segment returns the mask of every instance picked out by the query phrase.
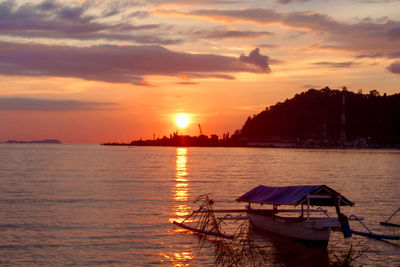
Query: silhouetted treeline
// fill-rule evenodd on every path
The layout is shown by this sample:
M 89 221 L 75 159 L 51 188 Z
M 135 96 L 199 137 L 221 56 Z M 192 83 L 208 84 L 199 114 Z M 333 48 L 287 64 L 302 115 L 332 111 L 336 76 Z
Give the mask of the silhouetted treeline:
M 340 139 L 341 126 L 342 102 L 343 95 L 345 95 L 345 124 L 346 142 L 352 142 L 361 138 L 368 140 L 369 146 L 400 146 L 400 93 L 388 96 L 385 94 L 381 96 L 379 92 L 375 90 L 370 91 L 369 94 L 355 93 L 345 90 L 332 90 L 327 87 L 321 90 L 311 89 L 300 94 L 296 94 L 293 98 L 266 108 L 265 110 L 258 114 L 248 118 L 241 130 L 236 132 L 235 137 L 246 138 L 250 140 L 278 138 L 286 138 L 298 140 L 319 139 L 337 143 Z
M 204 146 L 208 147 L 223 146 L 228 146 L 235 145 L 230 143 L 229 136 L 229 132 L 228 134 L 224 134 L 223 139 L 219 139 L 217 135 L 213 134 L 209 137 L 202 134 L 198 136 L 180 135 L 176 132 L 168 138 L 168 137 L 164 136 L 163 138 L 159 138 L 152 140 L 140 140 L 132 141 L 129 145 L 142 146 Z M 111 144 L 106 144 L 109 145 Z

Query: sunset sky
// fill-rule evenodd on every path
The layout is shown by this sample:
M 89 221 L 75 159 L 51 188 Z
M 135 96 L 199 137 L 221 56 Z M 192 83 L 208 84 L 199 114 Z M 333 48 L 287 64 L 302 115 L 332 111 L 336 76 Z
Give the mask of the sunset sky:
M 321 88 L 328 86 L 333 89 L 345 86 L 351 91 L 368 93 L 372 89 L 389 94 L 400 93 L 400 0 L 275 0 L 255 1 L 239 0 L 155 0 L 109 1 L 105 0 L 79 1 L 10 1 L 0 1 L 0 141 L 56 138 L 65 143 L 80 143 L 125 142 L 140 138 L 151 139 L 178 131 L 183 134 L 199 135 L 198 123 L 206 135 L 232 133 L 243 125 L 247 117 L 260 112 L 266 107 L 291 97 L 310 88 Z M 188 126 L 178 130 L 176 115 L 182 113 L 189 114 L 190 120 Z

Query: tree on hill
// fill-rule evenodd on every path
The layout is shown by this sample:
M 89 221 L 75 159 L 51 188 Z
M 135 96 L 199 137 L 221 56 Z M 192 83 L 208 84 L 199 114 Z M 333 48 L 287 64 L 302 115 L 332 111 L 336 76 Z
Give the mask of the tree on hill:
M 400 94 L 395 94 L 388 97 L 385 93 L 382 97 L 377 90 L 370 91 L 369 94 L 355 93 L 345 90 L 332 90 L 328 87 L 319 90 L 311 89 L 305 92 L 295 95 L 293 98 L 266 108 L 266 109 L 253 117 L 249 117 L 238 134 L 242 138 L 254 139 L 271 138 L 289 138 L 306 140 L 307 139 L 324 139 L 336 141 L 340 139 L 341 125 L 342 103 L 343 94 L 345 97 L 345 113 L 346 121 L 345 125 L 346 139 L 350 141 L 360 138 L 369 138 L 373 144 L 392 145 L 400 145 Z

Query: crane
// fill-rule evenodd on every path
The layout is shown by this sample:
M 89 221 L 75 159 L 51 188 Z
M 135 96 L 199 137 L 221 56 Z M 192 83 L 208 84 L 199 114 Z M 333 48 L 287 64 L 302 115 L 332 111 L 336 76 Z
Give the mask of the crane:
M 200 135 L 203 135 L 202 128 L 201 130 L 201 125 L 199 123 L 198 125 L 200 133 Z

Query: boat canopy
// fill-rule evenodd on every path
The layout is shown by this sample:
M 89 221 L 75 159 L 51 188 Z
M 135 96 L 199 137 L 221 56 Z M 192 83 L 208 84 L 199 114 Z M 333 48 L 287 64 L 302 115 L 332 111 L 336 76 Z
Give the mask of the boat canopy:
M 284 187 L 272 187 L 259 185 L 235 200 L 240 202 L 244 202 L 266 204 L 289 205 L 296 205 L 306 203 L 308 195 L 310 200 L 310 205 L 323 206 L 336 206 L 337 201 L 336 198 L 340 200 L 340 206 L 352 206 L 355 204 L 350 201 L 337 192 L 325 185 L 290 186 Z

